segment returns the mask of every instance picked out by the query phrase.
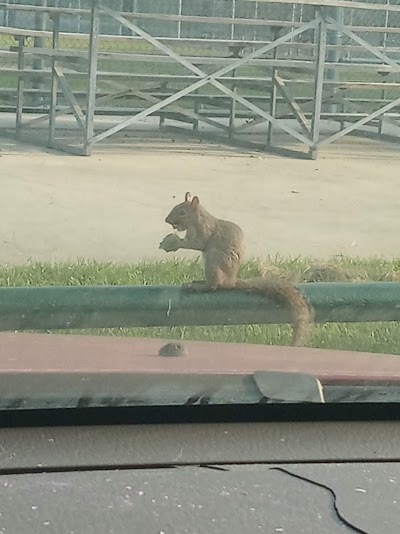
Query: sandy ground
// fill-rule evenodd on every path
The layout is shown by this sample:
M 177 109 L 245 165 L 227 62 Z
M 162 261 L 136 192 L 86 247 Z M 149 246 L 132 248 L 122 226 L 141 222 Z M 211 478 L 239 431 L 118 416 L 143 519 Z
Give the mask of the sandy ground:
M 154 142 L 137 141 L 128 146 L 98 148 L 93 156 L 88 158 L 37 149 L 14 141 L 9 137 L 0 137 L 0 173 L 2 188 L 0 199 L 1 226 L 0 243 L 0 263 L 22 264 L 30 260 L 55 261 L 82 258 L 122 262 L 153 258 L 164 259 L 171 256 L 158 250 L 159 241 L 171 230 L 163 221 L 172 206 L 182 199 L 186 190 L 199 195 L 201 201 L 212 214 L 240 223 L 247 235 L 247 255 L 263 257 L 270 255 L 328 257 L 339 254 L 358 256 L 382 255 L 388 257 L 399 256 L 400 238 L 400 152 L 398 146 L 363 140 L 347 140 L 329 147 L 321 153 L 317 161 L 300 160 L 184 140 L 165 139 Z M 196 253 L 179 253 L 175 256 L 196 257 Z

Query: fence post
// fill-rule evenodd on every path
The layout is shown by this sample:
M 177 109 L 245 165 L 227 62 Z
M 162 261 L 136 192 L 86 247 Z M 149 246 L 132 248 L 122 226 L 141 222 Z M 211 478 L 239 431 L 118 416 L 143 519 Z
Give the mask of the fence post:
M 86 114 L 85 137 L 84 143 L 85 145 L 85 154 L 90 156 L 92 148 L 94 132 L 94 125 L 95 103 L 97 83 L 97 71 L 98 49 L 98 42 L 100 19 L 99 4 L 99 0 L 92 0 L 91 26 L 90 31 L 89 56 L 89 67 L 88 78 L 87 97 Z
M 309 151 L 310 159 L 317 159 L 317 154 L 318 146 L 320 139 L 320 128 L 321 114 L 323 95 L 324 76 L 326 61 L 326 44 L 327 34 L 326 23 L 321 10 L 317 10 L 317 16 L 320 18 L 317 31 L 317 49 L 316 66 L 314 88 L 314 101 L 311 127 L 312 133 L 312 141 L 313 143 Z
M 24 102 L 24 90 L 25 80 L 20 74 L 18 78 L 17 94 L 16 117 L 16 135 L 17 139 L 21 134 L 22 124 L 22 118 Z M 25 36 L 17 36 L 18 44 L 18 71 L 23 71 L 25 64 L 25 56 L 24 52 L 25 42 Z
M 336 29 L 327 31 L 327 41 L 328 45 L 340 45 L 342 36 L 340 31 Z M 329 9 L 330 15 L 334 20 L 340 24 L 343 24 L 343 8 L 337 7 L 332 7 Z M 327 62 L 338 63 L 341 55 L 339 49 L 328 49 L 327 54 Z M 331 80 L 340 83 L 340 76 L 339 69 L 335 68 L 327 68 L 327 80 Z M 336 113 L 338 107 L 337 103 L 333 102 L 327 107 L 331 113 Z M 333 99 L 337 91 L 337 87 L 334 87 Z
M 35 30 L 46 31 L 46 20 L 47 14 L 43 11 L 39 11 L 35 13 Z M 32 65 L 33 69 L 41 70 L 44 66 L 44 59 L 35 57 L 33 60 Z M 39 90 L 37 91 L 43 90 L 43 84 L 41 81 L 41 77 L 36 78 L 32 78 L 32 88 Z M 39 93 L 34 93 L 33 100 L 33 106 L 39 106 L 43 104 L 44 99 L 43 95 L 37 94 Z M 45 37 L 34 37 L 34 47 L 41 48 L 45 47 Z M 47 0 L 37 0 L 37 5 L 43 7 L 47 7 Z
M 56 57 L 52 57 L 52 62 L 51 90 L 50 98 L 49 117 L 49 132 L 48 143 L 51 147 L 55 141 L 55 129 L 56 125 L 55 123 L 57 107 L 58 87 L 58 80 L 56 74 L 55 68 L 57 64 Z M 55 14 L 53 18 L 53 27 L 52 46 L 52 50 L 57 50 L 59 47 L 59 32 L 60 26 L 59 22 L 60 16 L 59 14 Z

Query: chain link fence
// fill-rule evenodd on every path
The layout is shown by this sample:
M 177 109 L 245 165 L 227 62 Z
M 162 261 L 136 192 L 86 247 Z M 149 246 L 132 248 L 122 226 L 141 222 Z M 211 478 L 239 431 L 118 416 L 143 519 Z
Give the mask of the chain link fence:
M 240 0 L 168 0 L 103 0 L 103 4 L 117 11 L 147 15 L 149 18 L 139 18 L 140 26 L 154 36 L 181 39 L 269 40 L 272 36 L 271 28 L 264 26 L 257 26 L 234 24 L 223 24 L 204 22 L 161 20 L 150 18 L 152 14 L 176 16 L 216 17 L 297 22 L 308 21 L 314 16 L 315 6 L 292 4 L 271 4 L 264 2 L 251 2 Z M 50 27 L 49 19 L 39 13 L 15 10 L 13 6 L 34 6 L 43 5 L 80 10 L 90 9 L 91 0 L 3 0 L 0 4 L 0 26 L 33 29 L 43 29 L 43 17 L 45 26 Z M 388 34 L 367 32 L 362 36 L 372 44 L 379 45 L 385 44 L 400 46 L 400 35 L 390 33 L 390 29 L 400 27 L 400 13 L 385 11 L 350 9 L 343 9 L 344 22 L 348 25 L 358 26 L 388 28 Z M 77 13 L 73 15 L 62 15 L 60 21 L 61 31 L 86 34 L 89 30 L 89 20 L 87 15 Z M 103 19 L 101 26 L 101 33 L 116 36 L 132 35 L 131 31 L 110 19 Z M 400 0 L 364 0 L 365 3 L 400 5 Z M 6 36 L 0 35 L 0 45 L 3 49 L 9 42 Z

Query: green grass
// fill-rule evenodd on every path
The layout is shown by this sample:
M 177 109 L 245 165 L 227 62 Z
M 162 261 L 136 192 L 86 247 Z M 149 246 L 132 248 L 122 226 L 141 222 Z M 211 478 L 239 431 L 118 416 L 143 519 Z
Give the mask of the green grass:
M 0 266 L 0 286 L 67 285 L 92 285 L 179 284 L 202 277 L 202 262 L 173 261 L 119 265 L 110 263 L 99 263 L 91 261 L 82 261 L 77 263 L 34 263 L 20 267 Z M 72 331 L 63 332 L 119 336 L 154 337 L 184 339 L 256 343 L 261 344 L 290 344 L 291 325 L 247 325 L 227 327 L 222 326 L 208 327 L 140 328 L 124 328 Z M 400 323 L 361 323 L 347 324 L 332 323 L 315 326 L 310 345 L 315 347 L 390 353 L 400 354 Z M 393 280 L 400 280 L 400 259 L 390 261 L 381 259 L 359 260 L 340 258 L 330 262 L 330 280 L 382 281 Z M 285 260 L 280 258 L 261 264 L 251 260 L 242 266 L 240 277 L 252 277 L 261 273 L 270 272 L 295 282 L 307 279 L 314 262 L 304 259 Z

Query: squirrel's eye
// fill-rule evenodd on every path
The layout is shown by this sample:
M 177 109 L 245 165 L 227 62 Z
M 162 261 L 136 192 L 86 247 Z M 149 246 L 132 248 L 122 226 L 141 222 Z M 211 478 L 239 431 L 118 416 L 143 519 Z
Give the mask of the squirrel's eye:
M 181 209 L 179 212 L 179 215 L 182 216 L 186 214 L 186 210 L 185 209 Z

